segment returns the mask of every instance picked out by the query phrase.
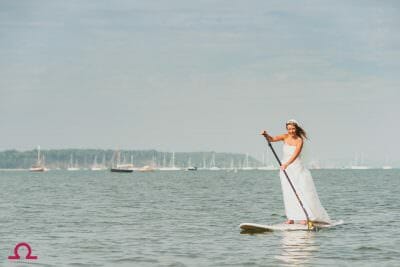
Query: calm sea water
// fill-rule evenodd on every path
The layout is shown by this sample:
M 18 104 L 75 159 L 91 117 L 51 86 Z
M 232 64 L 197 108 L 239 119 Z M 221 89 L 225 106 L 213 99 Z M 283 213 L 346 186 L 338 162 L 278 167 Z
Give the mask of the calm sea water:
M 222 171 L 132 173 L 128 174 L 86 171 L 54 171 L 39 173 L 0 171 L 0 178 L 0 262 L 2 266 L 244 266 L 400 266 L 400 170 L 320 170 L 312 172 L 322 202 L 333 220 L 342 219 L 346 224 L 316 232 L 277 232 L 252 235 L 240 234 L 239 224 L 243 222 L 265 223 L 278 223 L 285 220 L 279 179 L 277 171 L 243 171 L 238 173 Z M 7 259 L 16 244 L 23 241 L 29 243 L 38 260 L 14 262 Z M 26 255 L 26 248 L 21 248 L 21 256 Z

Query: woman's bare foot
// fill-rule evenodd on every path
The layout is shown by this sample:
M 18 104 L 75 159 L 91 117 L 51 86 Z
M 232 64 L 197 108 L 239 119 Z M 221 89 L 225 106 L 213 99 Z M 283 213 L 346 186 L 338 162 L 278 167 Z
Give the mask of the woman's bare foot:
M 290 219 L 286 221 L 285 224 L 294 224 L 294 220 L 290 220 Z

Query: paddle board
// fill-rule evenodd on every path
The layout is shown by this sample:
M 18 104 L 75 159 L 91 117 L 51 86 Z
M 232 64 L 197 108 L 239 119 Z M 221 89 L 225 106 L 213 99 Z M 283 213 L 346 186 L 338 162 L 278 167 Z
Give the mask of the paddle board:
M 240 228 L 245 232 L 257 232 L 278 231 L 307 231 L 308 229 L 307 225 L 297 224 L 283 224 L 285 223 L 271 225 L 267 225 L 251 223 L 242 223 L 241 225 L 240 223 Z M 344 223 L 341 219 L 340 221 L 334 221 L 330 224 L 326 224 L 316 223 L 313 224 L 316 229 L 317 230 L 326 228 L 330 228 Z

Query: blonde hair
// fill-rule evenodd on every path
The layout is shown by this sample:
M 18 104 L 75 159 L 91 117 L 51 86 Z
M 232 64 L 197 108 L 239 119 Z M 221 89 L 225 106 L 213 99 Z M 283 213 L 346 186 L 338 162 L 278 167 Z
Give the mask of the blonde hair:
M 299 126 L 297 122 L 298 121 L 292 120 L 288 120 L 290 121 L 286 122 L 286 127 L 287 129 L 288 125 L 291 125 L 295 127 L 296 135 L 303 139 L 308 139 L 307 135 L 304 129 Z

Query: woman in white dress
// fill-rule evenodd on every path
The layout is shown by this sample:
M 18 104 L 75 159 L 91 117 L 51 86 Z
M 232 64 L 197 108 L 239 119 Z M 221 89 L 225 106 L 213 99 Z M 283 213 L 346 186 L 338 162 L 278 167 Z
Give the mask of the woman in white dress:
M 307 212 L 310 220 L 314 222 L 330 223 L 330 219 L 327 213 L 321 204 L 310 172 L 304 166 L 301 160 L 301 153 L 304 141 L 307 137 L 306 133 L 295 120 L 289 120 L 286 124 L 287 133 L 278 136 L 272 137 L 265 130 L 261 134 L 270 142 L 284 141 L 283 156 L 280 174 L 281 183 L 286 216 L 287 216 L 286 224 L 292 224 L 296 222 L 303 224 L 307 224 L 306 216 L 297 199 L 283 171 L 285 169 L 297 193 L 303 204 L 303 206 Z

